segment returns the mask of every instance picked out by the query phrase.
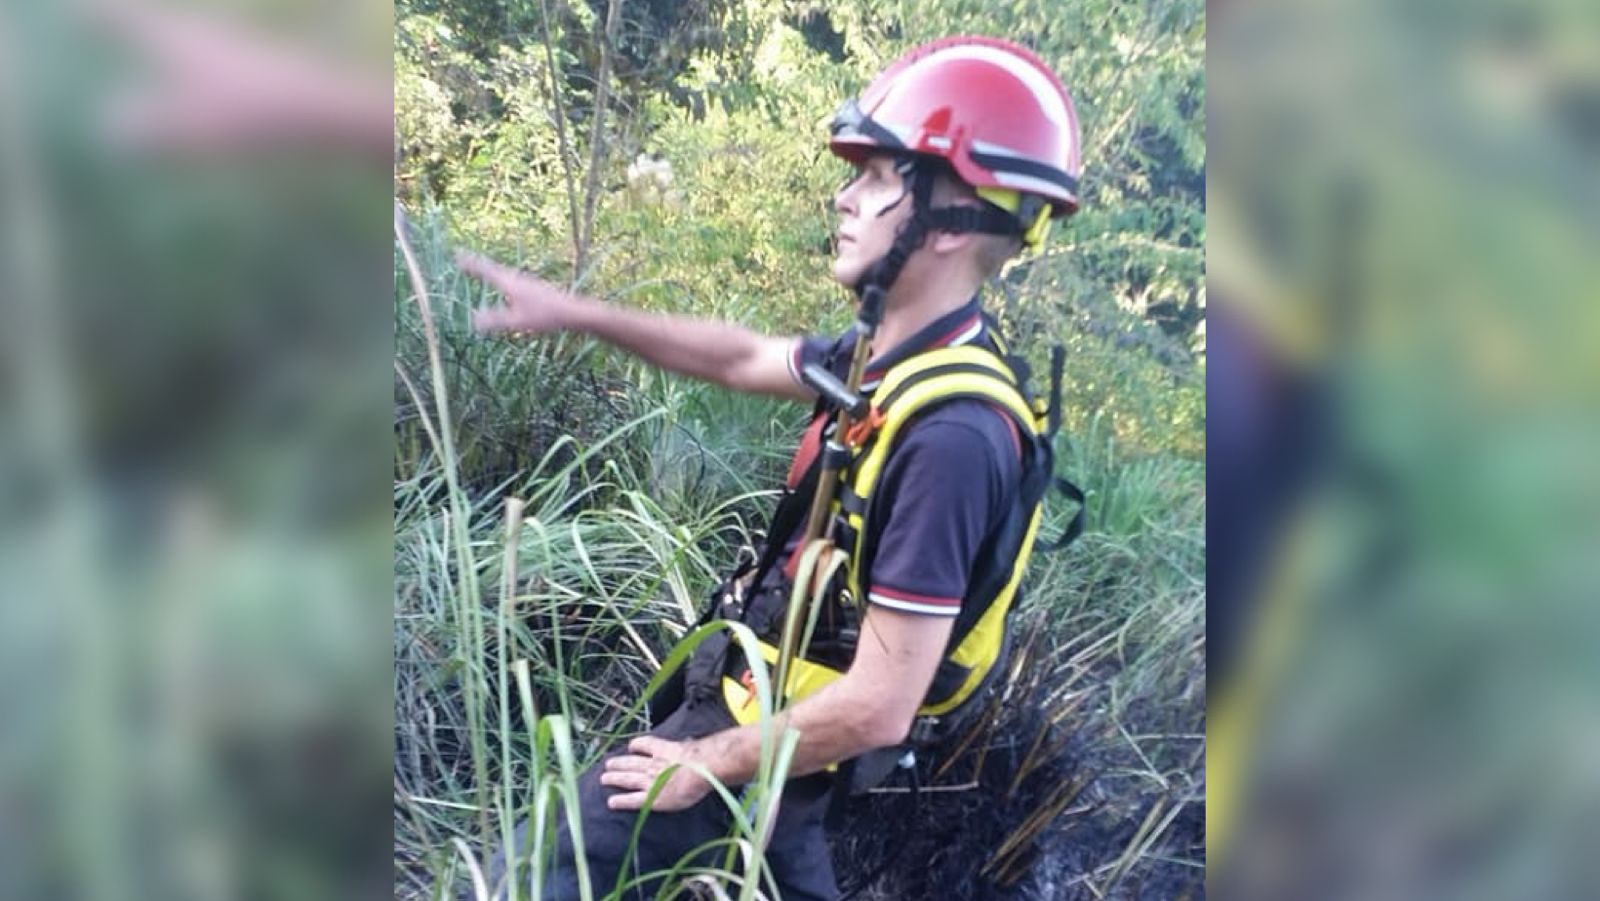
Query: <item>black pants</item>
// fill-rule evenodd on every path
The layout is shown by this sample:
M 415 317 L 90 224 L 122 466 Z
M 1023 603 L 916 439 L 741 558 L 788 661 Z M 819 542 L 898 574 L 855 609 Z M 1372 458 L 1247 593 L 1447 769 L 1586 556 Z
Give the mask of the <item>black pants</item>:
M 765 853 L 783 901 L 833 901 L 838 895 L 822 825 L 831 790 L 831 776 L 818 774 L 789 781 L 784 790 L 773 834 Z M 623 881 L 673 867 L 698 846 L 729 835 L 733 819 L 720 795 L 713 792 L 693 806 L 680 812 L 648 814 L 628 870 L 620 875 Z M 595 763 L 578 781 L 584 847 L 591 884 L 599 898 L 620 883 L 618 878 L 639 811 L 612 811 L 605 802 L 613 790 L 598 783 L 604 763 Z M 682 706 L 651 732 L 658 737 L 676 740 L 700 737 L 733 726 L 733 720 L 719 702 Z M 556 901 L 578 901 L 578 875 L 565 816 L 558 813 L 558 845 L 553 865 L 545 877 L 544 897 Z M 653 898 L 662 881 L 658 878 L 646 881 L 622 896 L 626 901 Z M 694 866 L 716 866 L 727 855 L 727 843 L 691 861 Z M 504 851 L 492 861 L 487 875 L 492 889 L 504 873 Z M 530 845 L 525 820 L 515 828 L 514 846 L 525 855 Z M 530 878 L 526 859 L 518 869 L 519 881 Z M 521 897 L 532 897 L 526 881 Z M 736 855 L 736 871 L 742 871 L 742 859 Z

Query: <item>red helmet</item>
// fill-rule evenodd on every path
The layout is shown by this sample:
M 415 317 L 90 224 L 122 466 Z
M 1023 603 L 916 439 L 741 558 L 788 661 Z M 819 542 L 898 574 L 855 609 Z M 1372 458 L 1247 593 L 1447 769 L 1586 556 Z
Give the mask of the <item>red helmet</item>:
M 1032 195 L 1049 204 L 1053 217 L 1069 215 L 1078 208 L 1078 179 L 1081 171 L 1079 128 L 1073 105 L 1060 81 L 1037 55 L 1011 42 L 987 37 L 963 36 L 941 39 L 910 50 L 880 74 L 856 100 L 845 101 L 833 123 L 830 150 L 857 164 L 870 148 L 932 155 L 946 160 L 963 181 L 1031 226 L 1035 217 L 1021 208 L 1021 196 Z

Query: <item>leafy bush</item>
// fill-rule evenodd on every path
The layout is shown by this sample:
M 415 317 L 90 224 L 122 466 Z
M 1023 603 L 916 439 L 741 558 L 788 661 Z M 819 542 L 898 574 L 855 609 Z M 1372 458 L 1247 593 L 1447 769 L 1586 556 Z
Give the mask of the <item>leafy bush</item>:
M 877 890 L 914 898 L 936 883 L 963 896 L 1063 897 L 1169 895 L 1199 886 L 1204 704 L 1204 309 L 1203 10 L 1196 0 L 1151 5 L 927 2 L 902 21 L 900 3 L 720 4 L 628 8 L 607 52 L 604 5 L 520 5 L 400 3 L 397 20 L 398 197 L 418 214 L 412 235 L 436 320 L 437 380 L 409 275 L 396 259 L 396 882 L 417 898 L 464 886 L 460 836 L 474 857 L 564 771 L 527 744 L 540 711 L 562 711 L 574 768 L 596 757 L 610 738 L 639 724 L 628 710 L 715 580 L 759 527 L 805 411 L 664 376 L 578 335 L 507 344 L 473 338 L 466 313 L 487 299 L 448 265 L 452 246 L 471 246 L 624 305 L 736 320 L 773 333 L 835 332 L 848 322 L 848 298 L 827 279 L 830 198 L 845 170 L 822 146 L 827 115 L 902 47 L 942 33 L 984 31 L 1020 37 L 1065 74 L 1085 126 L 1085 205 L 1040 256 L 1015 262 L 988 291 L 988 304 L 1041 376 L 1052 343 L 1067 348 L 1061 470 L 1089 489 L 1090 531 L 1066 554 L 1035 558 L 1021 615 L 1034 641 L 1000 705 L 965 749 L 923 773 L 984 786 L 984 791 L 931 795 L 927 803 L 984 829 L 907 838 L 946 865 L 890 868 Z M 847 886 L 889 851 L 877 821 L 903 816 L 887 795 L 867 802 L 837 841 Z M 520 536 L 507 551 L 503 500 L 526 500 Z M 595 75 L 608 51 L 613 87 L 604 117 L 597 114 Z M 512 685 L 515 660 L 530 660 L 526 710 Z M 439 401 L 448 403 L 452 451 L 441 450 Z M 511 567 L 522 576 L 503 593 L 496 585 Z M 1069 511 L 1050 510 L 1052 532 Z

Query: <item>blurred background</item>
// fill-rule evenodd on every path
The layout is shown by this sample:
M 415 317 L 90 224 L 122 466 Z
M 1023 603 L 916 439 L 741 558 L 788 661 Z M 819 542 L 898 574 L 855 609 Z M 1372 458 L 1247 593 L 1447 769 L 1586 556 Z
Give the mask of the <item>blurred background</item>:
M 1223 898 L 1592 898 L 1600 812 L 1600 406 L 1600 7 L 1579 2 L 1382 4 L 1297 2 L 1211 4 L 1208 56 L 1208 256 L 1210 380 L 1208 386 L 1208 838 L 1209 888 Z
M 1600 465 L 1600 11 L 1579 0 L 1521 3 L 1230 2 L 1208 8 L 1209 567 L 1208 889 L 1225 898 L 1573 898 L 1593 895 L 1600 830 Z M 0 716 L 0 895 L 8 898 L 381 897 L 391 891 L 390 477 L 392 460 L 391 10 L 381 5 L 248 0 L 218 5 L 4 2 L 0 12 Z
M 0 11 L 0 563 L 0 898 L 380 898 L 388 892 L 388 470 L 391 115 L 388 6 L 353 3 L 6 2 Z

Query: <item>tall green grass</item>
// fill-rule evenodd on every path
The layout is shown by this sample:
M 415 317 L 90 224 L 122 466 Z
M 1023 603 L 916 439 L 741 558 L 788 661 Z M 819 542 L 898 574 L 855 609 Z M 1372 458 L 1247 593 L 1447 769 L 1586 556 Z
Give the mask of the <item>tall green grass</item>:
M 484 862 L 522 817 L 546 828 L 571 813 L 576 775 L 621 737 L 645 726 L 639 703 L 650 682 L 683 654 L 681 642 L 710 587 L 756 537 L 805 411 L 653 374 L 578 336 L 523 343 L 481 341 L 469 334 L 467 313 L 481 292 L 454 272 L 443 221 L 432 217 L 413 235 L 413 260 L 397 248 L 395 532 L 396 893 L 408 899 L 484 895 Z M 1203 467 L 1199 461 L 1168 454 L 1124 457 L 1114 424 L 1091 415 L 1075 434 L 1061 438 L 1059 468 L 1089 489 L 1089 530 L 1068 552 L 1034 557 L 1018 622 L 1019 650 L 987 713 L 941 756 L 924 761 L 926 823 L 906 829 L 902 795 L 892 789 L 854 802 L 835 844 L 842 883 L 851 885 L 901 842 L 910 849 L 863 897 L 1137 897 L 1159 885 L 1164 897 L 1201 885 L 1204 652 Z M 712 872 L 679 873 L 668 888 L 717 883 L 730 896 L 753 897 L 763 880 L 757 824 L 746 823 Z M 776 800 L 793 737 L 771 736 L 756 796 Z M 546 829 L 539 828 L 516 876 L 523 887 L 548 852 Z M 1045 531 L 1053 535 L 1073 511 L 1052 504 Z M 614 886 L 591 885 L 587 896 L 604 898 Z
M 402 278 L 410 284 L 433 391 L 425 396 L 401 363 L 396 376 L 410 402 L 410 419 L 427 439 L 426 450 L 396 462 L 396 855 L 411 895 L 446 897 L 463 877 L 475 899 L 491 897 L 485 861 L 491 848 L 512 848 L 512 828 L 521 819 L 532 821 L 531 847 L 506 856 L 508 897 L 519 898 L 547 864 L 554 818 L 566 818 L 578 859 L 584 858 L 575 780 L 612 739 L 639 725 L 644 696 L 686 657 L 693 645 L 718 628 L 731 628 L 755 659 L 754 637 L 743 625 L 712 623 L 677 642 L 715 571 L 701 546 L 749 540 L 733 509 L 747 499 L 737 496 L 685 517 L 671 517 L 645 488 L 663 483 L 662 471 L 621 465 L 667 408 L 656 406 L 586 446 L 565 437 L 552 442 L 527 478 L 477 496 L 465 489 L 435 304 L 435 288 L 410 246 L 403 217 L 396 213 Z M 753 898 L 763 878 L 771 885 L 758 838 L 770 829 L 797 735 L 764 735 L 760 771 L 739 798 L 704 771 L 736 823 L 720 868 L 682 866 L 682 880 L 738 885 L 738 898 Z M 579 866 L 580 892 L 585 899 L 609 897 L 627 886 L 591 886 L 586 868 Z M 769 711 L 773 701 L 766 679 L 756 674 L 758 701 Z M 653 649 L 676 644 L 663 661 Z

